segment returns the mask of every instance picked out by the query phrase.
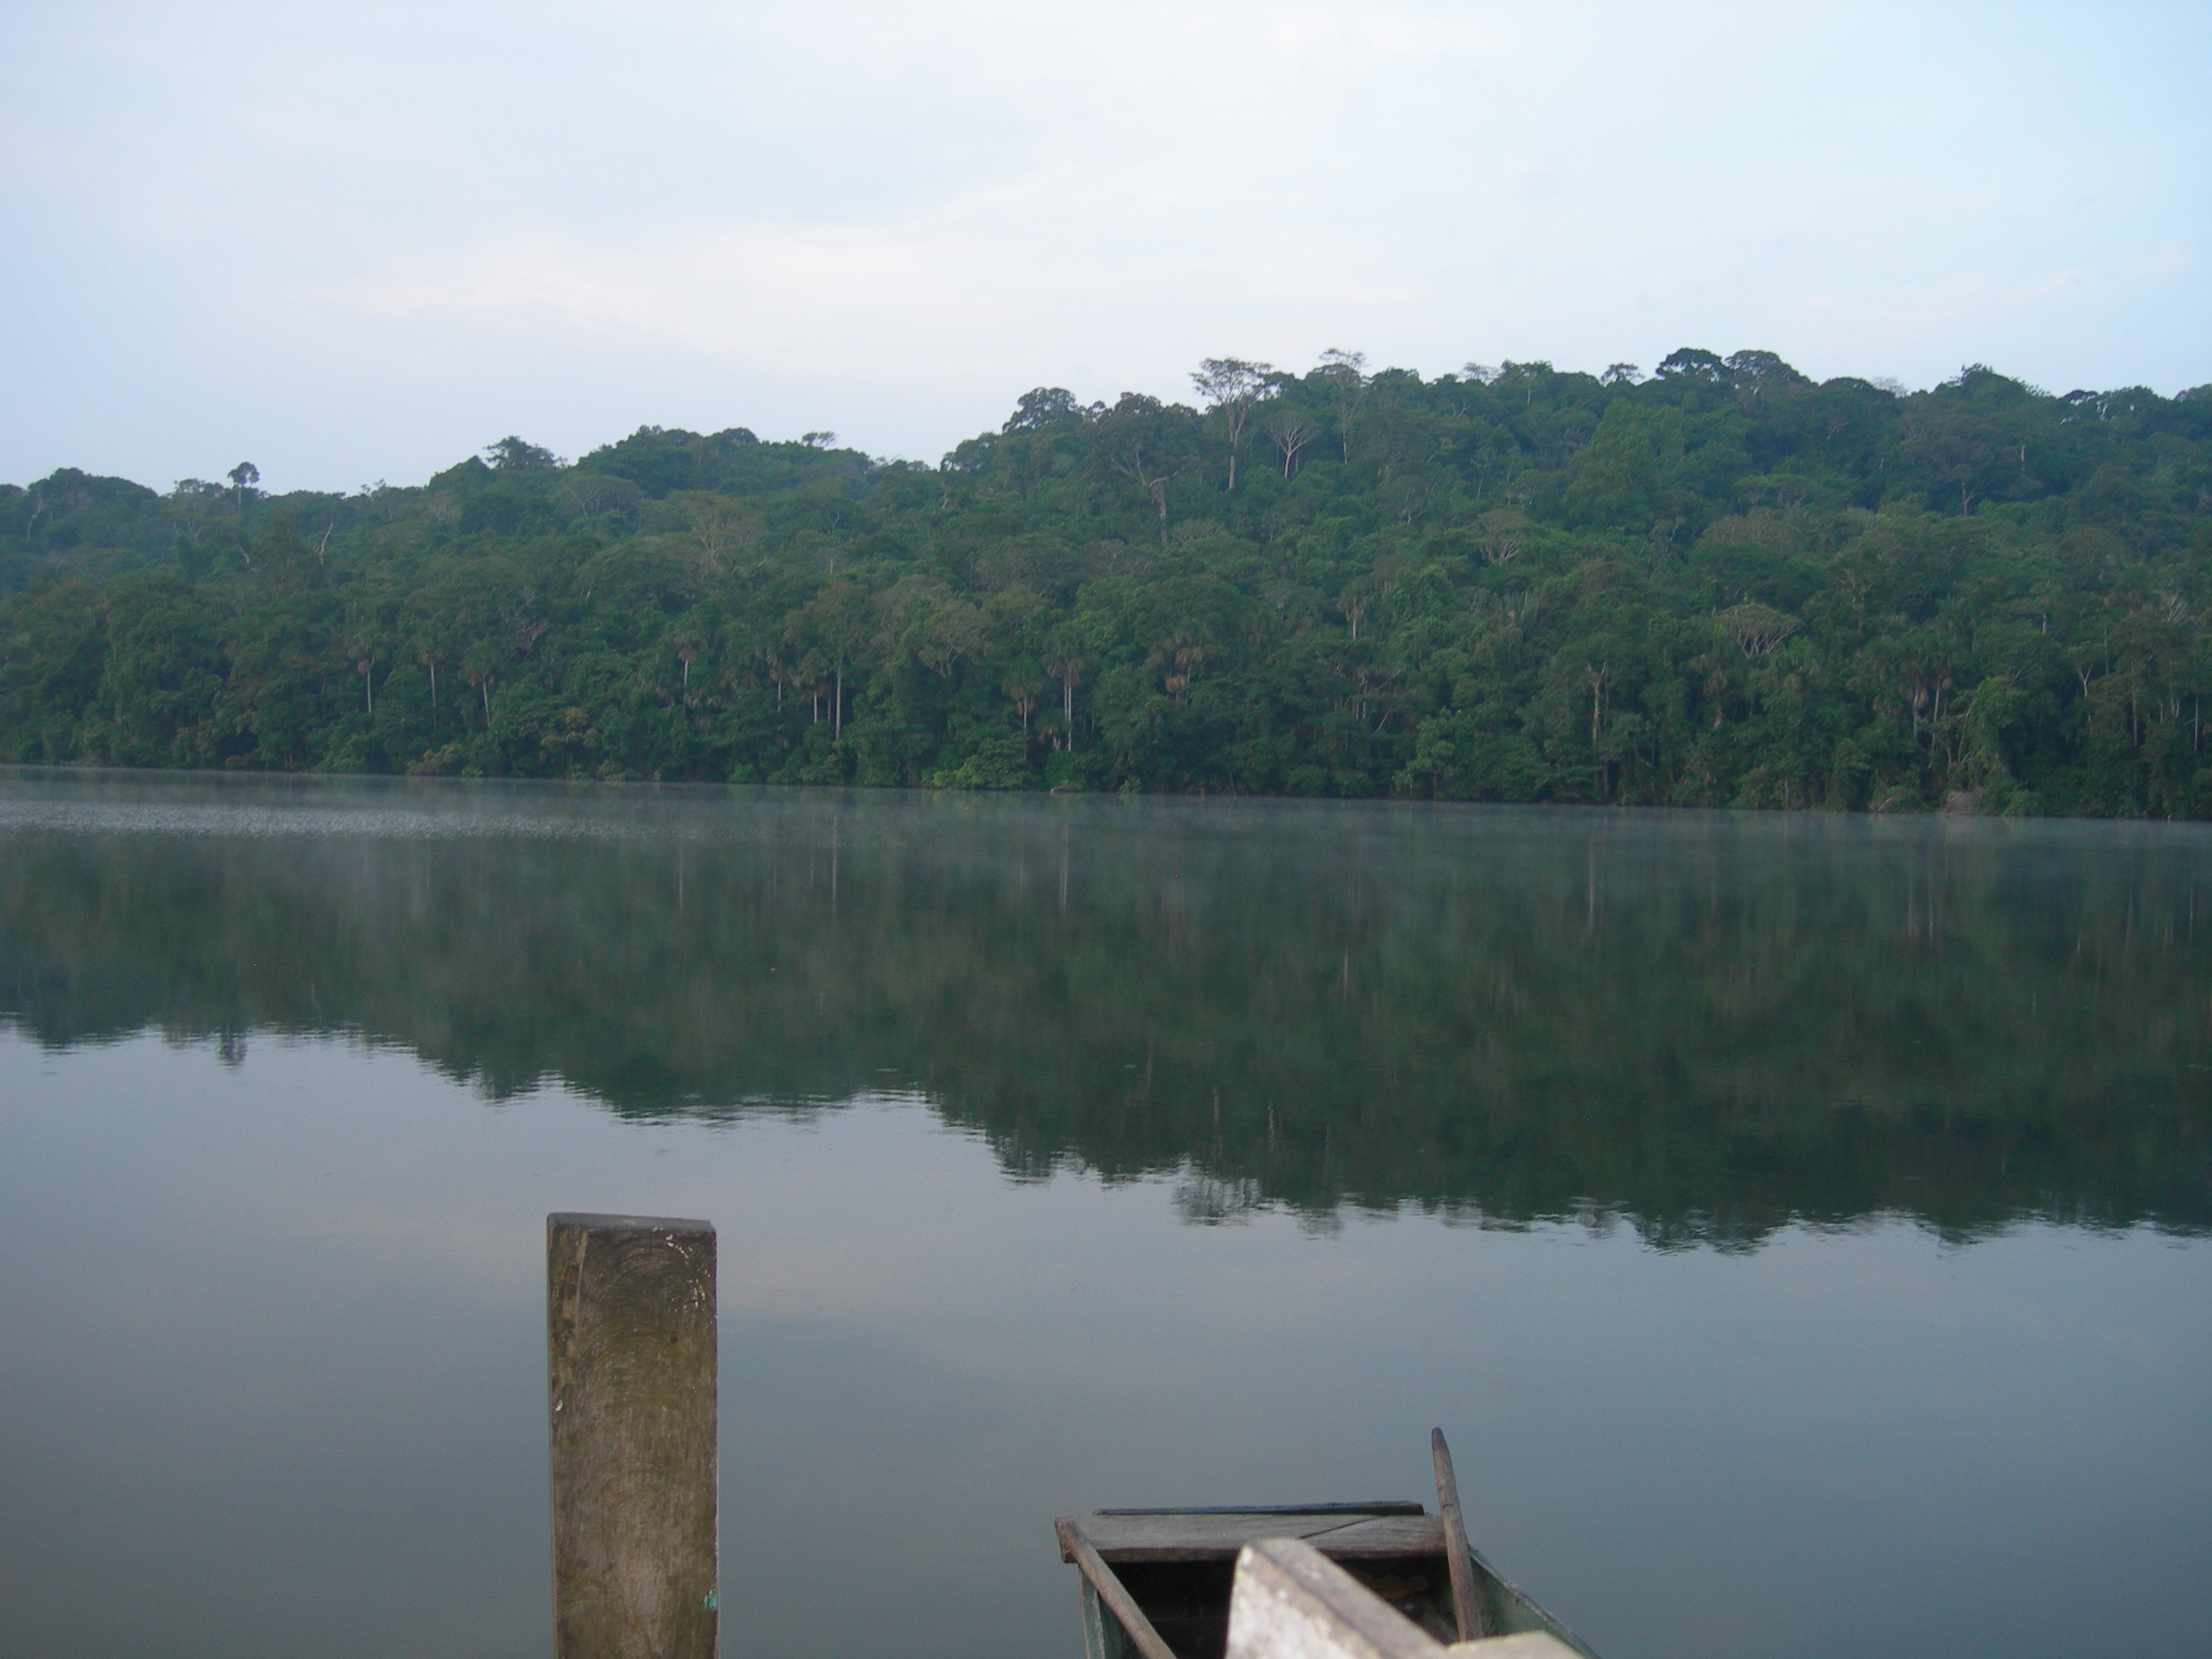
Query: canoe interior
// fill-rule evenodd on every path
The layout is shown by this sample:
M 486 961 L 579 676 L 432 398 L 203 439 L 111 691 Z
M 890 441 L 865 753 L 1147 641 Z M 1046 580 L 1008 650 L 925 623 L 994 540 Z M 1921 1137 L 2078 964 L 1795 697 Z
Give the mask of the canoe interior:
M 1314 1505 L 1306 1508 L 1107 1510 L 1072 1518 L 1177 1659 L 1224 1659 L 1236 1556 L 1244 1544 L 1262 1538 L 1289 1536 L 1304 1539 L 1443 1644 L 1457 1640 L 1442 1522 L 1414 1503 Z M 1589 1659 L 1588 1646 L 1471 1549 L 1476 1595 L 1488 1635 L 1547 1631 Z M 1087 1659 L 1139 1659 L 1139 1650 L 1086 1580 L 1081 1586 Z

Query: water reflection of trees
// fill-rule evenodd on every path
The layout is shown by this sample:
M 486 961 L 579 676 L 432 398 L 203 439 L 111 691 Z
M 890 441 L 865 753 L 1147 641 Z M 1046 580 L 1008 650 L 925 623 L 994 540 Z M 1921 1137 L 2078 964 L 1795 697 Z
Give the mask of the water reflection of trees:
M 1033 1175 L 1075 1159 L 1113 1178 L 1172 1170 L 1192 1220 L 1232 1220 L 1257 1204 L 1426 1206 L 1492 1224 L 1623 1214 L 1656 1241 L 1750 1242 L 1791 1218 L 1828 1223 L 1904 1212 L 1961 1236 L 2033 1216 L 2097 1225 L 2212 1224 L 2212 963 L 2195 936 L 2195 835 L 2106 826 L 1880 824 L 1411 811 L 906 801 L 850 804 L 696 797 L 625 822 L 636 833 L 507 836 L 429 816 L 426 834 L 313 837 L 11 833 L 0 876 L 0 1000 L 16 1024 L 48 1044 L 81 1043 L 146 1029 L 236 1045 L 248 1031 L 343 1033 L 400 1044 L 497 1097 L 557 1077 L 627 1115 L 717 1115 L 905 1086 L 986 1135 L 1010 1170 Z

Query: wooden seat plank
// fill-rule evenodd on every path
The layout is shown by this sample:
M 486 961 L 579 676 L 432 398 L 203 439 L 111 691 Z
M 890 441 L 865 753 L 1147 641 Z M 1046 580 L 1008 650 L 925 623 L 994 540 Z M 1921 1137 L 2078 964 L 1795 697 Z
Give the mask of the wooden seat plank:
M 1299 1537 L 1330 1557 L 1358 1559 L 1439 1555 L 1443 1550 L 1443 1524 L 1436 1516 L 1406 1512 L 1361 1513 L 1339 1506 L 1329 1509 L 1204 1512 L 1146 1511 L 1102 1512 L 1074 1518 L 1102 1559 L 1111 1564 L 1233 1560 L 1243 1546 L 1261 1538 Z

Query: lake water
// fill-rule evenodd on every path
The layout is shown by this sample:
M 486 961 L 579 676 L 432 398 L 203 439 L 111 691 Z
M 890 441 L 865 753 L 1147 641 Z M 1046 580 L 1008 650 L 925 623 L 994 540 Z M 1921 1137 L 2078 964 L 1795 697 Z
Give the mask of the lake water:
M 1079 1656 L 1073 1571 L 1057 1564 L 1051 1518 L 1100 1505 L 1413 1497 L 1430 1502 L 1426 1430 L 1450 1434 L 1477 1544 L 1608 1657 L 2204 1653 L 2212 1498 L 2212 831 L 2192 826 L 161 777 L 10 773 L 0 792 L 0 1647 L 36 1656 L 540 1656 L 550 1650 L 542 1257 L 549 1210 L 706 1216 L 720 1231 L 725 1653 Z

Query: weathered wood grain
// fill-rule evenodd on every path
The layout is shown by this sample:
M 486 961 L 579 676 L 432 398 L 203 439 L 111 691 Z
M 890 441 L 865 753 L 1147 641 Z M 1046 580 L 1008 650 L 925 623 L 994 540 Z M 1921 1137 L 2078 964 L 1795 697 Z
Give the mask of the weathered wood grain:
M 1126 1659 L 1130 1647 L 1120 1621 L 1105 1610 L 1089 1577 L 1079 1577 L 1079 1599 L 1086 1659 Z
M 1271 1538 L 1249 1544 L 1239 1554 L 1231 1595 L 1226 1659 L 1439 1659 L 1443 1648 L 1313 1547 L 1293 1538 Z
M 1177 1659 L 1176 1655 L 1107 1564 L 1100 1558 L 1079 1522 L 1064 1517 L 1054 1524 L 1064 1559 L 1077 1565 L 1089 1590 L 1094 1594 L 1099 1605 L 1118 1622 L 1123 1637 L 1146 1659 Z M 1099 1645 L 1102 1655 L 1114 1645 L 1109 1634 L 1101 1630 Z
M 1425 1505 L 1413 1500 L 1376 1500 L 1369 1501 L 1338 1501 L 1314 1504 L 1267 1505 L 1237 1504 L 1188 1506 L 1104 1507 L 1091 1513 L 1103 1516 L 1302 1516 L 1322 1514 L 1339 1514 L 1352 1516 L 1425 1514 Z
M 1442 1649 L 1443 1654 L 1453 1659 L 1574 1659 L 1579 1650 L 1571 1648 L 1547 1632 L 1528 1632 L 1452 1644 Z
M 1231 1595 L 1226 1659 L 1574 1659 L 1573 1650 L 1546 1632 L 1457 1643 L 1447 1647 L 1413 1624 L 1311 1545 L 1293 1538 L 1274 1538 L 1250 1543 L 1239 1554 Z
M 718 1634 L 716 1242 L 710 1223 L 672 1218 L 556 1212 L 547 1219 L 549 1401 L 556 1659 L 714 1659 Z
M 1444 1547 L 1439 1518 L 1394 1505 L 1395 1512 L 1374 1516 L 1336 1508 L 1306 1510 L 1150 1511 L 1101 1512 L 1080 1517 L 1081 1528 L 1103 1559 L 1118 1563 L 1233 1559 L 1243 1545 L 1264 1537 L 1300 1537 L 1310 1540 L 1330 1555 L 1351 1558 L 1439 1555 Z
M 1462 1643 L 1481 1638 L 1487 1634 L 1481 1607 L 1476 1595 L 1474 1568 L 1462 1511 L 1452 1457 L 1442 1429 L 1431 1429 L 1432 1461 L 1458 1635 Z

